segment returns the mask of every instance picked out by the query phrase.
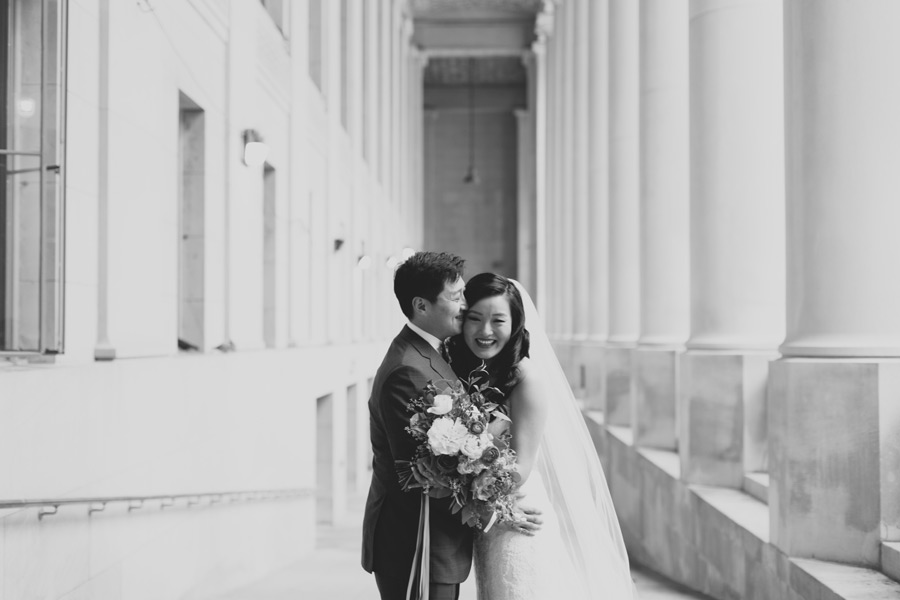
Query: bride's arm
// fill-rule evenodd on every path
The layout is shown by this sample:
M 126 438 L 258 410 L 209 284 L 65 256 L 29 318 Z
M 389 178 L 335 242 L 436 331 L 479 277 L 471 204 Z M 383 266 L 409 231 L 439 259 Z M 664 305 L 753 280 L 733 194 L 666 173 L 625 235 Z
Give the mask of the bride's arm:
M 548 413 L 549 403 L 544 384 L 536 369 L 533 369 L 528 358 L 522 360 L 519 366 L 522 377 L 514 389 L 509 400 L 512 436 L 511 445 L 517 456 L 518 471 L 522 478 L 522 484 L 527 480 L 534 466 Z

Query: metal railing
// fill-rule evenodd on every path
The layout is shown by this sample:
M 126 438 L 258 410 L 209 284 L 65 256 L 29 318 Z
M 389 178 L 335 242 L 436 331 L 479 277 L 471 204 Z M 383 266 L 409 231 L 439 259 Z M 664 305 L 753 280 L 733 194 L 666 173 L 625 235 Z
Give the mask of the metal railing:
M 105 510 L 108 504 L 127 503 L 129 512 L 143 508 L 146 502 L 159 501 L 161 510 L 173 506 L 180 501 L 184 501 L 185 508 L 206 503 L 210 505 L 229 502 L 259 501 L 306 497 L 315 495 L 315 488 L 291 488 L 289 489 L 212 492 L 199 493 L 167 494 L 131 496 L 73 497 L 69 498 L 0 500 L 0 510 L 32 508 L 39 508 L 38 519 L 56 514 L 60 506 L 71 505 L 88 505 L 88 515 Z

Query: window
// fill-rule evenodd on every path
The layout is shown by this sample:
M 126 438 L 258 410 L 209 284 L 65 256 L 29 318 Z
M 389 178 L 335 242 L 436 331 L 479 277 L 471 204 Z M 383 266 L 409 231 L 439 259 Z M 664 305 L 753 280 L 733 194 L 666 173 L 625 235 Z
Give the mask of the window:
M 262 269 L 263 275 L 263 337 L 266 348 L 275 348 L 277 332 L 276 328 L 277 308 L 276 295 L 277 291 L 276 234 L 276 169 L 266 162 L 264 166 L 263 185 L 263 261 Z
M 372 90 L 374 86 L 373 75 L 369 69 L 374 65 L 370 57 L 370 41 L 372 37 L 371 32 L 373 25 L 372 21 L 375 17 L 375 11 L 370 2 L 364 2 L 362 15 L 363 21 L 362 32 L 361 55 L 356 59 L 361 61 L 362 80 L 361 89 L 362 116 L 361 133 L 363 156 L 365 160 L 371 164 L 370 159 L 371 152 L 369 146 L 371 142 L 372 134 L 370 128 L 373 117 L 371 103 Z
M 65 54 L 65 0 L 10 0 L 0 5 L 0 99 L 0 166 L 4 179 L 0 192 L 0 352 L 26 353 L 31 352 L 57 353 L 62 351 L 62 251 L 63 158 L 64 150 L 60 135 L 64 128 Z
M 340 34 L 341 56 L 340 66 L 341 72 L 341 121 L 342 125 L 346 131 L 350 132 L 348 124 L 349 123 L 350 97 L 350 70 L 349 33 L 350 21 L 349 8 L 347 0 L 341 0 L 340 6 L 341 10 L 341 14 L 340 21 L 341 25 Z
M 323 43 L 324 39 L 323 32 L 323 11 L 322 0 L 310 0 L 309 5 L 308 21 L 309 34 L 308 71 L 310 77 L 320 91 L 324 91 L 323 84 Z
M 205 112 L 183 92 L 179 98 L 179 183 L 178 296 L 178 347 L 183 350 L 200 350 L 204 349 L 205 293 L 205 128 Z

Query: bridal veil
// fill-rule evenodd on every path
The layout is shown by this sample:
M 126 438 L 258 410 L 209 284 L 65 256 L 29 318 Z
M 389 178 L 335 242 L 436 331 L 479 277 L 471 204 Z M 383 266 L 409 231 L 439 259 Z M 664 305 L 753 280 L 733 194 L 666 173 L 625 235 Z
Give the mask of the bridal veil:
M 551 394 L 548 416 L 536 463 L 536 472 L 540 475 L 558 518 L 563 542 L 577 574 L 576 585 L 581 588 L 579 598 L 629 600 L 637 597 L 622 534 L 602 467 L 579 406 L 549 340 L 544 326 L 528 293 L 519 283 L 515 282 L 525 304 L 525 324 L 530 334 L 530 358 L 532 368 L 538 370 Z

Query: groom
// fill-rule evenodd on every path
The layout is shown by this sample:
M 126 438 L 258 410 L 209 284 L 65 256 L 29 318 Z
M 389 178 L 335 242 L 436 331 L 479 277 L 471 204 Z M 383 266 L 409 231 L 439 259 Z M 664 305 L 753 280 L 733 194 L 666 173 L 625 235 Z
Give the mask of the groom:
M 402 491 L 394 463 L 396 459 L 411 460 L 418 442 L 405 430 L 411 414 L 406 410 L 409 400 L 419 395 L 429 380 L 457 380 L 454 372 L 441 355 L 442 340 L 460 333 L 466 306 L 464 295 L 463 259 L 449 253 L 419 252 L 400 265 L 395 273 L 394 290 L 402 311 L 410 321 L 393 340 L 375 377 L 369 402 L 371 441 L 374 455 L 372 479 L 366 505 L 363 526 L 362 566 L 366 571 L 374 573 L 382 600 L 404 600 L 416 547 L 421 493 Z M 450 499 L 430 499 L 430 600 L 457 600 L 460 584 L 468 577 L 472 562 L 473 532 L 450 509 Z

